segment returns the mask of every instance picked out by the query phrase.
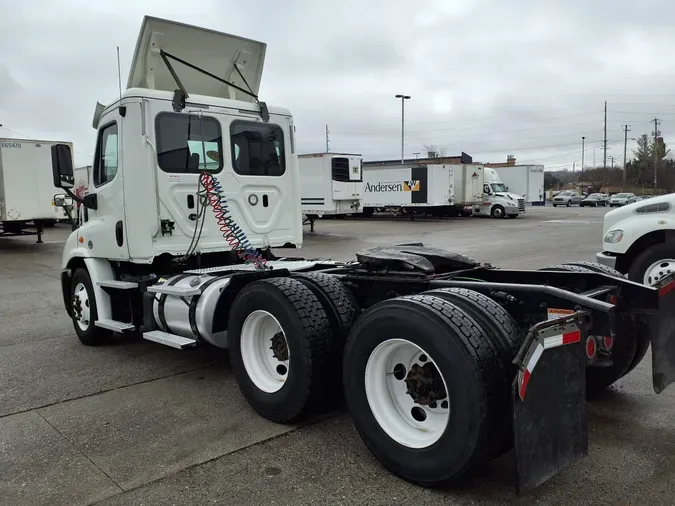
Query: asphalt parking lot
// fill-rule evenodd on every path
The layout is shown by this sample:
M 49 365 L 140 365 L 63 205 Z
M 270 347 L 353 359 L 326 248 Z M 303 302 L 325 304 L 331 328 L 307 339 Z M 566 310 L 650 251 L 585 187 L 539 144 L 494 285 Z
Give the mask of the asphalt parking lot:
M 517 497 L 512 486 L 513 465 L 511 453 L 489 464 L 475 481 L 460 489 L 427 490 L 401 481 L 382 468 L 363 445 L 344 410 L 299 426 L 280 426 L 261 419 L 245 404 L 232 377 L 226 352 L 204 348 L 182 352 L 137 339 L 97 349 L 80 345 L 64 310 L 58 282 L 62 244 L 70 229 L 64 225 L 48 230 L 41 246 L 31 237 L 0 239 L 0 505 L 122 505 L 395 504 L 674 504 L 675 482 L 675 387 L 657 396 L 651 388 L 651 361 L 648 355 L 639 367 L 599 400 L 589 405 L 590 455 L 528 495 Z M 572 260 L 592 260 L 601 243 L 602 218 L 607 208 L 528 208 L 526 215 L 513 220 L 462 218 L 447 220 L 325 220 L 316 222 L 316 232 L 306 234 L 302 256 L 352 259 L 356 250 L 376 245 L 415 241 L 456 251 L 501 267 L 533 269 Z

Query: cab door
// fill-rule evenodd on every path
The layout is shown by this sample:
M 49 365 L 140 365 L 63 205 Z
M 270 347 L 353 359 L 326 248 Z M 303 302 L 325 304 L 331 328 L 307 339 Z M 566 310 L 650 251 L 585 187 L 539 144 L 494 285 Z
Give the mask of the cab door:
M 126 225 L 121 148 L 123 121 L 116 108 L 101 118 L 92 170 L 92 179 L 86 194 L 97 194 L 97 209 L 81 209 L 83 224 L 78 230 L 81 244 L 88 249 L 93 257 L 115 260 L 129 260 L 129 250 L 126 238 Z

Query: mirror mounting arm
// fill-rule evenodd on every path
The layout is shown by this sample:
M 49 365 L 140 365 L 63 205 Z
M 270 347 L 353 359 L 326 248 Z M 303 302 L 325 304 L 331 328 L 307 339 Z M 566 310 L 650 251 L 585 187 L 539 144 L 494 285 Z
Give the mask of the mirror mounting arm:
M 90 209 L 95 210 L 97 209 L 97 194 L 88 194 L 83 197 L 79 197 L 72 192 L 69 188 L 62 188 L 73 200 L 77 202 Z

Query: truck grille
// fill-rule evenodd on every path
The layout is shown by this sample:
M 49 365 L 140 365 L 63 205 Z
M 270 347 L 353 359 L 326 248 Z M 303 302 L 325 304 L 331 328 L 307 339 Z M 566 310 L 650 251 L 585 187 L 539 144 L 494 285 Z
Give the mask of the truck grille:
M 525 203 L 524 199 L 518 199 L 518 208 L 520 212 L 525 212 Z

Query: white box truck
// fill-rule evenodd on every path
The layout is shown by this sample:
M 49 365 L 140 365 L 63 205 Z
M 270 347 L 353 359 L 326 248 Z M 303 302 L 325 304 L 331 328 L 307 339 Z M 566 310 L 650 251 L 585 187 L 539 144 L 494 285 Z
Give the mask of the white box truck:
M 303 217 L 303 224 L 309 223 L 311 231 L 314 231 L 314 222 L 319 218 L 326 216 L 346 215 L 361 212 L 362 178 L 362 156 L 358 154 L 329 153 L 298 154 L 298 166 L 300 174 L 301 198 L 301 205 Z
M 72 143 L 53 141 L 1 138 L 0 143 L 0 221 L 2 225 L 2 235 L 38 235 L 38 243 L 42 242 L 43 226 L 51 226 L 64 216 L 64 210 L 54 205 L 53 200 L 54 195 L 61 192 L 53 185 L 52 172 L 51 145 L 66 144 L 72 149 Z
M 376 212 L 392 211 L 396 217 L 400 213 L 412 216 L 416 214 L 432 214 L 436 216 L 442 216 L 446 214 L 451 204 L 451 188 L 452 182 L 451 173 L 446 165 L 420 165 L 412 166 L 390 165 L 363 167 L 363 214 L 367 217 L 371 216 Z
M 525 202 L 534 205 L 540 205 L 545 202 L 544 181 L 544 165 L 515 165 L 517 166 L 495 167 L 493 170 L 498 174 L 499 178 L 506 186 L 508 191 L 524 198 Z

